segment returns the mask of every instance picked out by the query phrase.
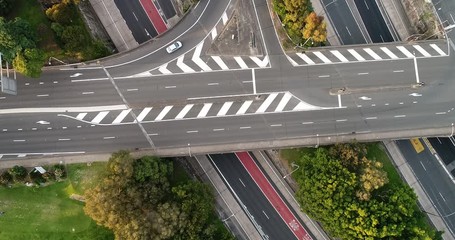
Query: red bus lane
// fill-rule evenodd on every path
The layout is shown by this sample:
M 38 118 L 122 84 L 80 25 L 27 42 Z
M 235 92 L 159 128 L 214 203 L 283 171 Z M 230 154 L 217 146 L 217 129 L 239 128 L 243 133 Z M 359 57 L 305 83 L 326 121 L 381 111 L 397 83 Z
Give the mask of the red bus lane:
M 154 27 L 158 33 L 159 35 L 167 30 L 167 28 L 162 18 L 152 0 L 140 0 L 140 2 L 144 10 L 147 14 Z
M 309 240 L 313 238 L 309 235 L 306 231 L 275 190 L 265 176 L 251 157 L 248 152 L 237 152 L 236 155 L 255 182 L 259 187 L 268 200 L 286 223 L 290 229 L 298 239 L 304 239 Z

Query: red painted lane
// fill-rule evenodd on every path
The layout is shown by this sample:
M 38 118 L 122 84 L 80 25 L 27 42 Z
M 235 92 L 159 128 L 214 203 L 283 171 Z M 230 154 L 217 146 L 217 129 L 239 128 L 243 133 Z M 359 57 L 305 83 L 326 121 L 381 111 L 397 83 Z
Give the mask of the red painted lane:
M 287 224 L 290 229 L 298 239 L 312 239 L 310 235 L 306 231 L 275 190 L 265 176 L 251 157 L 248 152 L 237 152 L 236 155 L 250 175 L 259 187 L 263 193 L 282 218 Z
M 153 0 L 140 0 L 140 2 L 144 10 L 147 14 L 154 27 L 157 31 L 160 34 L 166 31 L 168 29 L 167 28 L 156 7 L 152 1 Z

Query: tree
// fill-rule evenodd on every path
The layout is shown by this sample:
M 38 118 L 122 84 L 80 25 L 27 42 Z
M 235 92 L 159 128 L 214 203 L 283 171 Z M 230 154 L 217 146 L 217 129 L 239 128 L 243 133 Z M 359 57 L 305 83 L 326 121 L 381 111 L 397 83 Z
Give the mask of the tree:
M 11 176 L 12 176 L 14 181 L 17 182 L 23 182 L 27 176 L 27 170 L 22 166 L 15 165 L 14 167 L 9 169 L 8 171 Z
M 314 42 L 322 43 L 326 41 L 327 32 L 326 29 L 326 24 L 322 16 L 317 16 L 315 12 L 311 12 L 305 19 L 304 22 L 305 22 L 304 27 L 302 31 L 303 38 L 307 39 L 311 38 Z
M 3 171 L 0 176 L 0 184 L 4 185 L 8 185 L 13 179 L 13 178 L 9 172 L 7 171 Z
M 42 67 L 45 59 L 44 58 L 44 53 L 39 49 L 33 48 L 35 49 L 25 49 L 23 53 L 19 51 L 13 61 L 13 65 L 16 70 L 20 73 L 24 74 L 25 76 L 36 77 L 34 78 L 39 77 L 42 71 Z
M 13 0 L 0 0 L 0 16 L 5 16 L 10 13 L 11 9 L 12 11 L 13 4 Z

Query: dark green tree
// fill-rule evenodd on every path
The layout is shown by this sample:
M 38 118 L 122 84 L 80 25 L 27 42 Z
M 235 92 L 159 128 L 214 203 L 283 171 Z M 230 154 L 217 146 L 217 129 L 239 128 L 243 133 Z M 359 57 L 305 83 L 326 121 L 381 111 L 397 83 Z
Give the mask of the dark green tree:
M 0 16 L 5 16 L 11 12 L 13 5 L 13 0 L 0 0 Z
M 14 181 L 17 182 L 21 182 L 25 181 L 25 180 L 27 176 L 27 170 L 22 166 L 15 165 L 15 166 L 9 169 L 8 171 L 11 176 L 12 176 Z

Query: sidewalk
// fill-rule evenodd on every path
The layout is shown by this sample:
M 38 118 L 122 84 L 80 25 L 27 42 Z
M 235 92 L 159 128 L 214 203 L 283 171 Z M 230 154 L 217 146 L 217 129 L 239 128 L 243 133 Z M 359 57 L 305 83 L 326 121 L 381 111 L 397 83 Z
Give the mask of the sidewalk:
M 426 212 L 434 213 L 438 212 L 422 187 L 420 183 L 417 179 L 414 173 L 401 153 L 394 141 L 389 140 L 383 142 L 387 149 L 389 155 L 398 171 L 408 184 L 412 188 L 413 188 L 418 198 L 419 203 L 422 210 Z M 437 230 L 444 231 L 443 236 L 442 234 L 443 239 L 453 239 L 444 221 L 438 216 L 427 214 L 428 217 Z

